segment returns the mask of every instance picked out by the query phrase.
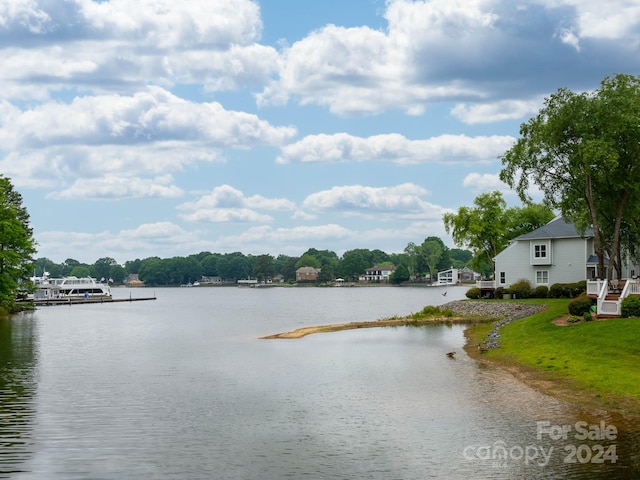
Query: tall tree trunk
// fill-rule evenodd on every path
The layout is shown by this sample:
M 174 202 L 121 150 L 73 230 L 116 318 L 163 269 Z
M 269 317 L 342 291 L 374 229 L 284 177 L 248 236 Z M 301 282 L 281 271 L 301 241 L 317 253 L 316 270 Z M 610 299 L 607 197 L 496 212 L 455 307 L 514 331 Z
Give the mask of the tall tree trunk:
M 598 270 L 597 275 L 599 279 L 605 276 L 604 257 L 604 253 L 603 236 L 600 230 L 594 201 L 590 175 L 588 172 L 585 176 L 585 197 L 586 199 L 594 233 L 594 250 L 598 260 Z M 605 277 L 608 281 L 610 278 L 608 270 Z
M 622 195 L 618 204 L 611 248 L 611 254 L 607 274 L 607 278 L 610 279 L 613 273 L 614 263 L 622 265 L 622 260 L 620 252 L 621 228 L 623 213 L 628 195 L 625 190 Z M 621 278 L 621 270 L 618 273 L 618 278 Z

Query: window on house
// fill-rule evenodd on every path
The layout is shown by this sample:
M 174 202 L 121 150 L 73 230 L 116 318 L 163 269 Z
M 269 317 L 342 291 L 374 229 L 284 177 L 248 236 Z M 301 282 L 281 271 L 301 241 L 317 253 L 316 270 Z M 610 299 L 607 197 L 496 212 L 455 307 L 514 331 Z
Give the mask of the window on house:
M 546 270 L 542 270 L 544 271 L 536 271 L 536 284 L 541 285 L 547 285 L 549 282 L 548 271 Z
M 547 258 L 547 246 L 543 244 L 539 244 L 541 245 L 534 245 L 534 256 L 536 259 Z
M 506 273 L 504 272 L 500 272 L 500 284 L 506 284 Z

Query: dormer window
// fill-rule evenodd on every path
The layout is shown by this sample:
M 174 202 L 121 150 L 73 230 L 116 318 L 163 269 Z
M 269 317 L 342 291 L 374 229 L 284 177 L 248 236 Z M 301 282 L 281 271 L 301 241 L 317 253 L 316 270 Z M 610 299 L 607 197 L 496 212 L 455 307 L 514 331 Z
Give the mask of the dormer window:
M 531 242 L 530 259 L 532 265 L 547 265 L 551 264 L 551 240 L 537 240 Z

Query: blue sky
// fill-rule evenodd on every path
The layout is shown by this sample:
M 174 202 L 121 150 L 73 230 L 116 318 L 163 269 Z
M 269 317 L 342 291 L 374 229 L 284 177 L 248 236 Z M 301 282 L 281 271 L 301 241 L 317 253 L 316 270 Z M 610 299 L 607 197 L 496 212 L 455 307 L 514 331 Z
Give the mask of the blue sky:
M 31 216 L 40 256 L 60 263 L 69 257 L 89 264 L 102 257 L 113 257 L 119 262 L 152 256 L 173 257 L 206 251 L 299 256 L 310 247 L 343 253 L 354 248 L 378 248 L 392 254 L 434 235 L 453 246 L 442 225 L 442 214 L 468 204 L 482 192 L 499 189 L 514 206 L 520 202 L 498 179 L 500 157 L 516 140 L 520 124 L 537 113 L 544 99 L 561 87 L 577 91 L 595 89 L 606 75 L 621 73 L 638 74 L 640 3 L 611 0 L 604 9 L 600 0 L 417 0 L 267 0 L 136 0 L 0 0 L 0 173 L 11 178 Z

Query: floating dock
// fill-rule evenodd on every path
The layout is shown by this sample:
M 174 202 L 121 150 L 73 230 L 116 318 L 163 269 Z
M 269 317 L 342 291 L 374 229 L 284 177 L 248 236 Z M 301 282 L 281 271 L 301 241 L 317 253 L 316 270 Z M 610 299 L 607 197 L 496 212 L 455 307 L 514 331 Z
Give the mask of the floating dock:
M 135 298 L 131 297 L 127 298 L 119 298 L 91 297 L 87 298 L 79 297 L 71 297 L 55 299 L 44 299 L 32 300 L 24 303 L 31 303 L 36 306 L 72 305 L 81 304 L 91 304 L 114 303 L 130 302 L 141 301 L 156 300 L 156 296 L 152 297 L 147 297 Z

